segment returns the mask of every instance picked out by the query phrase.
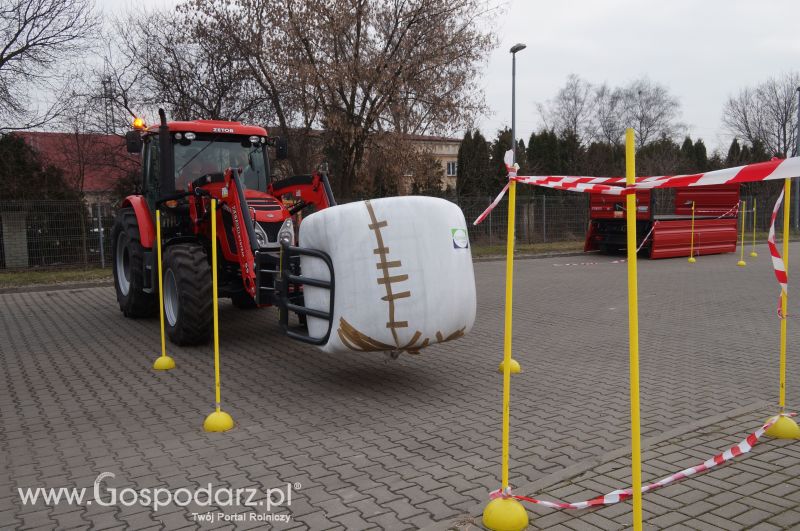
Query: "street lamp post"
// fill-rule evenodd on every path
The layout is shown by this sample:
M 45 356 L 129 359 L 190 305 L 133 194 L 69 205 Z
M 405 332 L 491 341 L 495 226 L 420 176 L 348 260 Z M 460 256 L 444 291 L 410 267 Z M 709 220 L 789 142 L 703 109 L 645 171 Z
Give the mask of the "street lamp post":
M 512 164 L 516 162 L 516 138 L 515 115 L 515 75 L 516 67 L 515 65 L 516 53 L 526 48 L 526 45 L 522 43 L 517 43 L 509 50 L 512 55 L 512 140 Z
M 795 218 L 794 223 L 796 230 L 800 229 L 800 183 L 799 185 L 800 179 L 796 179 L 794 195 L 796 209 L 794 214 Z M 798 100 L 797 115 L 797 121 L 796 128 L 797 126 L 796 143 L 794 153 L 794 157 L 800 156 L 800 87 L 797 87 Z

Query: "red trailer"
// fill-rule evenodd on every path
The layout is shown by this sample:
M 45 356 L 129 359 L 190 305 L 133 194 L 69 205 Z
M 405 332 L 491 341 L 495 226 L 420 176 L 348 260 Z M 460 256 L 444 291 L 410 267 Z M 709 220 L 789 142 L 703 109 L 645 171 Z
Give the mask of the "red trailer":
M 648 190 L 636 192 L 637 206 L 637 245 L 651 258 L 689 257 L 690 252 L 692 202 L 695 206 L 694 237 L 694 255 L 736 252 L 738 229 L 739 184 Z M 625 198 L 600 194 L 590 194 L 590 224 L 585 243 L 584 251 L 599 250 L 609 252 L 624 251 L 626 246 Z

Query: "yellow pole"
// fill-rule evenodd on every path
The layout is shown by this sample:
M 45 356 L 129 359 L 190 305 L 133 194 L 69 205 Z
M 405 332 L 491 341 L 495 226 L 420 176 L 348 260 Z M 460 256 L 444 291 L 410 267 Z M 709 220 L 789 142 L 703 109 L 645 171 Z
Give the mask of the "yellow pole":
M 779 366 L 780 378 L 779 400 L 780 412 L 783 413 L 785 408 L 785 389 L 786 381 L 785 377 L 786 367 L 787 333 L 787 317 L 788 295 L 785 291 L 781 295 L 782 316 L 780 327 L 780 362 Z M 789 238 L 791 193 L 791 179 L 785 179 L 783 223 L 783 243 L 782 248 L 784 268 L 788 280 L 789 264 Z
M 787 317 L 788 293 L 781 291 L 781 304 L 782 316 L 780 326 L 780 352 L 779 375 L 779 413 L 783 414 L 785 410 L 786 366 L 787 336 Z M 791 179 L 785 179 L 784 196 L 783 241 L 782 251 L 784 269 L 787 275 L 787 283 L 788 285 L 789 257 L 789 235 L 791 193 Z M 782 439 L 800 439 L 800 428 L 794 420 L 787 416 L 780 416 L 766 432 L 767 436 Z
M 163 291 L 162 253 L 160 210 L 156 210 L 156 239 L 158 267 L 158 283 L 159 297 L 160 319 L 161 351 L 161 356 L 154 362 L 153 367 L 156 370 L 169 370 L 175 367 L 175 363 L 173 358 L 167 356 L 166 351 L 164 316 Z
M 516 181 L 512 180 L 509 185 L 507 232 L 504 340 L 504 356 L 501 366 L 503 377 L 502 443 L 501 458 L 501 484 L 504 492 L 509 486 L 509 450 L 510 428 L 510 385 L 512 372 L 519 372 L 519 368 L 514 369 L 515 362 L 512 358 L 512 309 L 513 287 L 513 269 L 515 226 Z M 484 509 L 482 520 L 485 527 L 493 531 L 521 531 L 527 528 L 529 523 L 528 513 L 523 505 L 517 500 L 511 497 L 498 497 L 490 501 Z
M 503 371 L 503 394 L 502 459 L 502 489 L 508 488 L 509 480 L 509 450 L 510 428 L 510 384 L 512 349 L 512 310 L 513 288 L 513 269 L 515 224 L 516 181 L 511 180 L 509 187 L 506 267 L 505 308 L 504 352 Z
M 692 201 L 691 229 L 690 238 L 690 256 L 688 259 L 688 263 L 695 263 L 696 261 L 694 254 L 693 247 L 694 231 L 695 209 L 695 201 Z
M 745 234 L 746 212 L 746 201 L 742 201 L 741 218 L 741 254 L 740 259 L 737 263 L 737 266 L 743 267 L 746 266 L 746 262 L 744 260 Z
M 216 211 L 216 199 L 211 200 L 212 250 L 212 287 L 213 321 L 214 353 L 215 375 L 215 390 L 216 412 L 221 412 L 221 391 L 220 378 L 219 355 L 218 305 L 217 278 L 217 254 Z
M 204 430 L 215 432 L 226 431 L 232 428 L 234 424 L 232 419 L 229 414 L 221 410 L 221 394 L 219 348 L 218 305 L 217 274 L 217 240 L 216 217 L 216 199 L 211 198 L 211 223 L 212 281 L 213 324 L 214 350 L 215 388 L 215 397 L 216 405 L 215 412 L 211 413 L 205 420 L 204 425 Z
M 642 499 L 640 412 L 639 371 L 638 294 L 637 275 L 637 246 L 636 193 L 627 194 L 626 203 L 627 260 L 628 286 L 629 332 L 629 350 L 631 429 L 632 462 L 631 466 L 633 505 L 633 526 L 635 531 L 642 531 Z M 626 131 L 626 182 L 629 186 L 635 182 L 635 155 L 634 130 L 629 127 Z
M 753 257 L 758 257 L 757 253 L 755 249 L 756 239 L 756 218 L 757 220 L 756 212 L 757 214 L 756 205 L 756 200 L 754 197 L 753 202 L 753 211 L 752 234 L 752 246 L 750 256 Z

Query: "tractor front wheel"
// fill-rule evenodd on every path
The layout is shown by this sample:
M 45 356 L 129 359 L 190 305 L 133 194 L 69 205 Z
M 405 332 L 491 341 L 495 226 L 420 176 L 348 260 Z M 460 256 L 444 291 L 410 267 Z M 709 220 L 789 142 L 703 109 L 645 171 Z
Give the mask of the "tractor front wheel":
M 157 303 L 154 294 L 144 292 L 144 250 L 141 244 L 140 233 L 135 213 L 132 208 L 122 208 L 116 218 L 112 233 L 113 251 L 113 273 L 118 303 L 123 314 L 127 317 L 135 318 L 152 316 L 157 311 Z
M 192 345 L 208 343 L 211 335 L 213 314 L 212 297 L 212 280 L 211 269 L 205 252 L 201 244 L 173 244 L 166 251 L 163 261 L 163 279 L 165 327 L 171 341 L 179 345 Z

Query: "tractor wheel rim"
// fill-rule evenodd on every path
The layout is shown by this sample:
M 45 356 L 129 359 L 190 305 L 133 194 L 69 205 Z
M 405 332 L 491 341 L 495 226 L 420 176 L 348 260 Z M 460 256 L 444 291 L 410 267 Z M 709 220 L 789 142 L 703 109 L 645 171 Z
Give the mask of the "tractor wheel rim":
M 124 233 L 120 233 L 117 240 L 116 251 L 116 259 L 115 261 L 117 282 L 119 289 L 123 296 L 127 296 L 130 290 L 131 268 L 130 254 Z
M 169 325 L 173 327 L 176 325 L 179 311 L 179 302 L 176 279 L 172 270 L 168 269 L 164 276 L 164 304 L 165 316 Z

